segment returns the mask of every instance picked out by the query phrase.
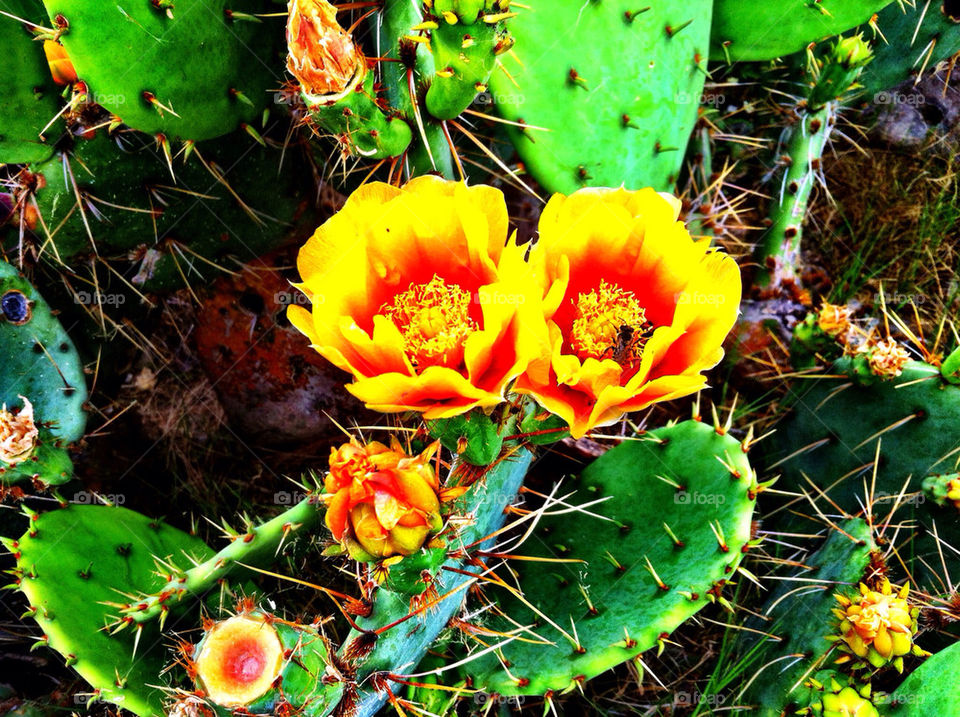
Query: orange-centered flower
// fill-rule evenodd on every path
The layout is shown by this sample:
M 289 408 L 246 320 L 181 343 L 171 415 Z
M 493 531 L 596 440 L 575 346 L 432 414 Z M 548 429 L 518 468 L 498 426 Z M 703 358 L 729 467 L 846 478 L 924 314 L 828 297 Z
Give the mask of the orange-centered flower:
M 386 412 L 410 410 L 422 412 L 427 419 L 448 418 L 477 407 L 488 408 L 502 402 L 506 388 L 544 349 L 546 330 L 539 289 L 535 285 L 521 248 L 507 241 L 508 219 L 502 193 L 488 186 L 468 186 L 430 176 L 416 179 L 401 188 L 375 182 L 361 187 L 349 198 L 342 210 L 321 226 L 300 252 L 297 265 L 304 281 L 298 287 L 312 300 L 312 312 L 293 305 L 288 310 L 289 319 L 327 359 L 356 378 L 347 388 L 372 409 Z
M 840 620 L 839 633 L 844 650 L 878 668 L 899 658 L 898 669 L 902 669 L 902 657 L 914 651 L 913 637 L 917 629 L 917 611 L 911 607 L 907 601 L 910 586 L 906 585 L 895 591 L 886 578 L 878 590 L 872 590 L 861 583 L 859 594 L 851 599 L 839 594 L 834 596 L 841 606 L 833 611 Z
M 304 92 L 315 95 L 337 95 L 355 87 L 363 80 L 367 69 L 364 57 L 349 35 L 336 20 L 337 8 L 325 0 L 290 0 L 287 30 L 288 54 L 287 68 L 299 81 Z
M 568 197 L 553 196 L 540 219 L 540 239 L 529 257 L 543 295 L 549 331 L 550 350 L 518 379 L 514 390 L 533 395 L 545 408 L 567 421 L 573 437 L 580 437 L 595 426 L 610 424 L 627 412 L 696 392 L 706 383 L 701 373 L 722 359 L 722 343 L 737 317 L 741 290 L 739 269 L 733 259 L 693 240 L 678 218 L 679 200 L 652 190 L 584 189 Z
M 408 456 L 395 440 L 390 448 L 376 441 L 365 445 L 353 441 L 331 451 L 330 470 L 324 481 L 327 502 L 326 523 L 336 539 L 341 542 L 355 559 L 365 561 L 399 555 L 410 555 L 418 551 L 430 535 L 442 527 L 439 495 L 440 489 L 436 467 L 430 462 L 439 444 L 434 444 L 417 456 Z

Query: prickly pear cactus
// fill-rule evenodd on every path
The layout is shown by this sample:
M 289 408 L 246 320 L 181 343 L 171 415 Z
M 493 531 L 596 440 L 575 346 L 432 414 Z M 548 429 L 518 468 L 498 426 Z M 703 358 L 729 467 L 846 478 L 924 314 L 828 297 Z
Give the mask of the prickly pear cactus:
M 960 668 L 960 643 L 956 643 L 931 656 L 905 679 L 903 683 L 890 695 L 889 704 L 884 709 L 884 717 L 940 717 L 960 703 L 960 682 L 951 678 Z
M 920 585 L 926 585 L 927 565 L 958 565 L 952 550 L 941 549 L 933 537 L 934 523 L 941 540 L 954 545 L 960 540 L 957 517 L 926 498 L 922 483 L 928 476 L 955 471 L 958 459 L 960 387 L 945 381 L 937 367 L 914 361 L 905 362 L 901 375 L 882 380 L 871 373 L 862 356 L 837 360 L 827 376 L 799 381 L 791 390 L 792 415 L 779 426 L 769 445 L 768 467 L 781 473 L 784 490 L 815 492 L 823 490 L 824 497 L 851 514 L 857 514 L 872 501 L 874 514 L 890 512 L 897 504 L 896 519 L 917 525 L 916 535 L 898 550 L 898 557 L 908 563 Z
M 191 0 L 162 1 L 138 0 L 132 3 L 111 5 L 83 0 L 45 0 L 44 5 L 77 72 L 93 94 L 96 101 L 132 128 L 154 135 L 163 134 L 169 139 L 202 140 L 224 135 L 242 125 L 259 126 L 262 113 L 273 99 L 270 90 L 278 89 L 282 81 L 275 59 L 283 44 L 283 24 L 273 17 L 257 17 L 279 8 L 268 0 Z
M 104 259 L 131 263 L 123 267 L 127 280 L 139 289 L 160 290 L 204 280 L 232 254 L 242 261 L 251 261 L 280 243 L 292 229 L 291 223 L 307 203 L 292 171 L 277 175 L 281 152 L 257 145 L 243 133 L 193 146 L 168 162 L 163 150 L 150 141 L 126 134 L 121 139 L 100 131 L 93 139 L 78 139 L 73 148 L 29 168 L 31 180 L 24 185 L 21 202 L 36 202 L 37 213 L 28 223 L 41 243 L 52 240 L 44 253 L 49 261 L 62 261 L 76 270 L 81 260 L 74 257 L 95 253 Z M 8 244 L 19 241 L 18 225 L 9 232 Z
M 779 717 L 789 705 L 804 706 L 804 681 L 808 675 L 820 668 L 829 667 L 831 644 L 826 639 L 831 633 L 835 619 L 832 612 L 838 605 L 834 597 L 837 590 L 858 584 L 864 577 L 870 563 L 871 553 L 877 549 L 870 528 L 865 521 L 858 519 L 841 523 L 838 530 L 831 532 L 820 548 L 803 562 L 804 568 L 773 590 L 760 613 L 770 621 L 758 621 L 753 627 L 769 636 L 761 641 L 766 645 L 757 651 L 763 665 L 745 698 L 760 717 Z M 758 641 L 751 633 L 741 639 L 744 644 L 755 645 Z M 809 582 L 809 589 L 798 589 L 805 580 Z M 803 659 L 791 659 L 790 655 L 805 655 Z
M 517 15 L 508 25 L 517 43 L 491 77 L 490 87 L 500 115 L 522 126 L 509 128 L 509 134 L 527 170 L 549 191 L 569 193 L 585 186 L 621 186 L 634 189 L 649 185 L 664 191 L 674 184 L 696 116 L 704 80 L 713 2 L 709 0 L 665 0 L 646 7 L 630 0 L 587 2 L 580 0 L 531 0 L 516 8 Z
M 6 462 L 0 455 L 0 486 L 31 478 L 39 484 L 54 485 L 66 482 L 72 475 L 72 463 L 65 448 L 83 436 L 86 420 L 83 407 L 87 394 L 82 362 L 71 340 L 45 301 L 27 280 L 10 264 L 0 260 L 0 402 L 8 409 L 0 419 L 21 423 L 21 438 L 34 446 L 16 460 Z M 32 406 L 33 420 L 27 421 L 23 411 L 28 409 L 24 399 Z M 36 432 L 32 438 L 22 431 L 33 434 L 29 422 L 35 424 Z M 11 415 L 15 408 L 20 410 L 19 421 Z M 11 438 L 12 434 L 3 433 L 4 440 Z
M 741 443 L 717 428 L 693 420 L 652 431 L 611 450 L 584 470 L 579 485 L 581 502 L 590 503 L 573 521 L 569 515 L 542 518 L 532 541 L 521 548 L 524 555 L 539 556 L 560 562 L 525 562 L 516 569 L 524 595 L 523 603 L 504 594 L 497 602 L 509 619 L 489 626 L 506 632 L 516 625 L 534 625 L 531 641 L 511 640 L 498 655 L 489 654 L 466 666 L 474 687 L 503 695 L 534 694 L 567 690 L 657 645 L 668 634 L 710 602 L 723 601 L 722 587 L 733 578 L 751 539 L 751 519 L 759 486 Z
M 118 632 L 112 619 L 113 608 L 103 605 L 122 594 L 148 591 L 160 584 L 162 577 L 157 574 L 162 561 L 185 565 L 190 558 L 203 559 L 211 552 L 201 541 L 165 524 L 121 507 L 73 505 L 39 515 L 30 513 L 30 528 L 19 540 L 2 540 L 16 559 L 15 584 L 30 602 L 30 613 L 43 633 L 38 643 L 56 650 L 92 687 L 96 696 L 143 717 L 158 717 L 163 714 L 162 670 L 165 662 L 163 641 L 156 626 L 148 625 Z M 177 620 L 169 619 L 167 627 L 177 628 Z
M 45 132 L 46 141 L 41 139 L 40 132 L 57 114 L 60 108 L 57 87 L 53 80 L 41 43 L 37 42 L 26 24 L 4 14 L 0 19 L 0 47 L 4 47 L 5 69 L 0 75 L 0 164 L 40 161 L 52 155 L 54 142 L 62 129 L 59 122 Z M 11 15 L 39 24 L 46 19 L 39 5 L 25 0 L 8 0 L 1 8 Z
M 807 45 L 842 33 L 853 27 L 869 21 L 873 15 L 888 5 L 897 9 L 899 4 L 886 0 L 782 0 L 778 2 L 755 5 L 736 0 L 715 0 L 710 50 L 711 59 L 733 61 L 756 61 L 769 60 L 803 50 Z

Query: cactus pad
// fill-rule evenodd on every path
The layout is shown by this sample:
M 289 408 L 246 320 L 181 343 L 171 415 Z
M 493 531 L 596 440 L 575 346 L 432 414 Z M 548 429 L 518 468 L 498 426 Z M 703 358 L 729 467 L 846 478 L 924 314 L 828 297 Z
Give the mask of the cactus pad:
M 498 694 L 535 694 L 566 690 L 650 649 L 709 602 L 721 599 L 722 586 L 732 578 L 748 545 L 758 485 L 740 442 L 704 423 L 688 421 L 649 432 L 638 440 L 625 442 L 590 465 L 580 477 L 581 501 L 609 498 L 573 518 L 569 515 L 542 518 L 533 539 L 519 552 L 562 562 L 524 562 L 518 572 L 525 597 L 545 618 L 540 617 L 515 599 L 504 596 L 497 602 L 512 621 L 491 625 L 494 629 L 517 632 L 513 625 L 533 625 L 533 633 L 521 636 L 536 641 L 538 635 L 546 644 L 516 640 L 502 647 L 503 663 L 491 654 L 466 667 L 475 687 Z
M 490 85 L 499 113 L 510 121 L 547 130 L 509 126 L 509 134 L 527 169 L 548 191 L 570 193 L 585 186 L 625 186 L 629 189 L 651 186 L 664 191 L 674 184 L 697 113 L 703 82 L 713 2 L 706 0 L 668 0 L 646 7 L 631 0 L 588 2 L 581 0 L 532 0 L 519 7 L 509 26 L 517 46 L 502 58 L 503 69 L 494 70 Z
M 0 460 L 0 485 L 32 478 L 49 485 L 63 484 L 72 476 L 72 464 L 65 448 L 83 436 L 86 420 L 83 406 L 87 395 L 82 362 L 71 340 L 45 301 L 27 280 L 10 264 L 0 261 L 0 366 L 0 403 L 10 408 L 24 408 L 21 395 L 33 405 L 34 416 L 39 433 L 37 447 L 30 458 L 9 465 Z
M 188 562 L 187 555 L 201 560 L 211 553 L 201 541 L 163 523 L 120 507 L 74 505 L 39 515 L 32 514 L 29 531 L 16 541 L 4 541 L 16 558 L 19 587 L 29 600 L 33 616 L 43 633 L 42 643 L 58 651 L 93 688 L 99 697 L 144 717 L 162 714 L 163 692 L 154 686 L 162 683 L 161 671 L 165 660 L 163 641 L 154 625 L 112 634 L 104 628 L 111 624 L 112 608 L 102 604 L 122 599 L 121 594 L 148 591 L 160 584 L 155 559 L 181 564 Z

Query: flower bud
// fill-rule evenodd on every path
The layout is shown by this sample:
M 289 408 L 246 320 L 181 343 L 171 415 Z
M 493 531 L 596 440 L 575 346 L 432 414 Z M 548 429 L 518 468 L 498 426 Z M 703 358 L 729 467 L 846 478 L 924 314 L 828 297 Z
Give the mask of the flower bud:
M 290 0 L 287 28 L 288 56 L 287 67 L 300 83 L 303 91 L 312 95 L 340 95 L 360 84 L 366 74 L 366 60 L 351 37 L 339 24 L 336 19 L 337 9 L 326 0 Z
M 78 78 L 76 71 L 65 49 L 59 42 L 52 40 L 45 40 L 43 44 L 44 51 L 52 77 L 58 85 L 67 85 L 76 82 Z
M 38 441 L 38 429 L 35 423 L 32 404 L 25 396 L 20 396 L 24 406 L 16 414 L 8 411 L 5 404 L 0 409 L 0 461 L 9 465 L 13 465 L 26 460 L 32 455 Z

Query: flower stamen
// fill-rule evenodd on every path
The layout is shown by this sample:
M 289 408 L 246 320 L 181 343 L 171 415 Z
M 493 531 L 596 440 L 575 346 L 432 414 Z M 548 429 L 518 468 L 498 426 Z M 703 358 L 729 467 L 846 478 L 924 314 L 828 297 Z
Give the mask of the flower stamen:
M 457 366 L 462 361 L 464 343 L 469 336 L 478 330 L 478 325 L 470 315 L 471 293 L 456 284 L 449 284 L 437 274 L 426 284 L 411 284 L 407 290 L 396 295 L 392 302 L 383 304 L 379 312 L 393 322 L 403 337 L 405 354 L 413 366 L 419 370 L 432 366 Z
M 581 294 L 575 302 L 576 315 L 570 334 L 570 345 L 581 361 L 591 357 L 598 360 L 611 359 L 625 368 L 638 366 L 651 328 L 644 309 L 637 300 L 633 292 L 626 291 L 616 284 L 602 279 L 598 288 Z

